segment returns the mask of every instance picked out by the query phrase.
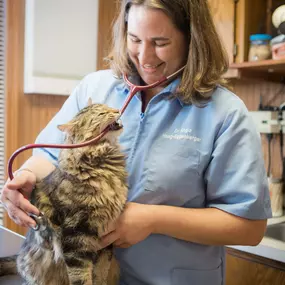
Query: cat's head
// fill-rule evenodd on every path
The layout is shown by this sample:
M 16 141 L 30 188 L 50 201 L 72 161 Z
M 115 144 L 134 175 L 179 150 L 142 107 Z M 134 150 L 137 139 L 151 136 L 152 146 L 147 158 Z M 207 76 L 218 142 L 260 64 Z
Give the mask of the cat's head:
M 106 105 L 102 104 L 93 104 L 89 99 L 89 105 L 81 110 L 71 121 L 65 124 L 57 126 L 59 129 L 67 134 L 67 141 L 74 144 L 81 143 L 92 139 L 96 137 L 109 125 L 114 122 L 115 122 L 112 127 L 104 137 L 111 142 L 115 142 L 122 131 L 122 124 L 116 121 L 120 116 L 119 110 L 111 108 Z

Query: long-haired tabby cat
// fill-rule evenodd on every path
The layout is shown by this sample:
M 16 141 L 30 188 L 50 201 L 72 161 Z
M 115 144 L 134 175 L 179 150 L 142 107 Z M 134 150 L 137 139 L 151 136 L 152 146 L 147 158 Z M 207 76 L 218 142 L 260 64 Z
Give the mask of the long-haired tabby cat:
M 86 147 L 71 149 L 63 149 L 60 153 L 58 167 L 50 174 L 35 186 L 33 202 L 36 206 L 47 218 L 47 227 L 36 231 L 30 229 L 17 259 L 17 269 L 27 285 L 68 285 L 72 284 L 97 285 L 118 284 L 118 267 L 114 261 L 111 247 L 100 249 L 99 242 L 99 236 L 103 233 L 110 222 L 116 220 L 123 210 L 126 202 L 127 194 L 127 174 L 125 168 L 125 158 L 120 150 L 117 139 L 122 127 L 119 123 L 110 131 L 97 143 Z M 90 105 L 81 110 L 73 120 L 66 124 L 59 126 L 60 130 L 66 133 L 66 143 L 80 143 L 94 138 L 110 123 L 118 117 L 119 111 L 102 104 L 94 104 Z M 0 274 L 14 274 L 16 269 L 15 258 L 0 261 Z

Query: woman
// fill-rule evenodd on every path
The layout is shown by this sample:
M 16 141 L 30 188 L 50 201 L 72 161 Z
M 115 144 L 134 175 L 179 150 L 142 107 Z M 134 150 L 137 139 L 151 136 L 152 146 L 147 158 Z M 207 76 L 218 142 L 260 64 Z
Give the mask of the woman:
M 129 92 L 128 86 L 121 80 L 123 71 L 129 75 L 131 81 L 141 85 L 154 83 L 163 76 L 169 76 L 184 66 L 183 72 L 163 85 L 137 94 L 131 102 L 122 117 L 124 129 L 120 142 L 127 156 L 127 166 L 129 174 L 129 202 L 124 212 L 117 222 L 111 226 L 102 238 L 102 248 L 112 243 L 117 247 L 116 254 L 121 266 L 121 285 L 222 284 L 224 280 L 225 245 L 257 245 L 262 239 L 271 210 L 259 136 L 242 101 L 223 86 L 222 74 L 227 70 L 228 65 L 225 54 L 213 25 L 206 0 L 152 0 L 131 0 L 122 2 L 120 14 L 115 24 L 114 45 L 110 58 L 112 70 L 101 71 L 88 75 L 73 92 L 60 111 L 37 138 L 37 142 L 59 143 L 63 142 L 63 136 L 55 126 L 66 122 L 86 105 L 89 97 L 95 102 L 105 103 L 112 107 L 121 108 Z M 1 199 L 12 219 L 20 225 L 33 226 L 35 222 L 26 215 L 27 211 L 38 214 L 38 210 L 22 196 L 29 196 L 35 182 L 48 174 L 57 162 L 58 150 L 48 149 L 37 149 L 32 156 L 17 173 L 16 177 L 5 185 Z

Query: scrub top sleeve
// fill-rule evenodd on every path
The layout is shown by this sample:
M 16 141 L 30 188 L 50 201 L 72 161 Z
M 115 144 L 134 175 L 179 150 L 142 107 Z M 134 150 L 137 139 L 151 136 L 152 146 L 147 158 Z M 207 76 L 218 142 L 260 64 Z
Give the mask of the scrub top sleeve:
M 220 128 L 215 141 L 210 163 L 205 172 L 206 194 L 206 207 L 212 207 L 217 208 L 237 216 L 249 219 L 266 219 L 271 217 L 271 210 L 267 179 L 263 158 L 260 137 L 248 112 L 245 108 L 236 109 L 228 112 Z
M 60 110 L 47 125 L 40 133 L 36 139 L 35 143 L 39 144 L 63 144 L 64 142 L 65 134 L 58 129 L 58 125 L 66 123 L 72 119 L 84 106 L 83 102 L 87 103 L 88 99 L 85 101 L 86 93 L 86 86 L 83 79 L 79 84 L 65 102 Z M 50 161 L 57 166 L 57 162 L 60 149 L 46 148 L 35 148 L 33 151 L 33 155 L 39 155 L 44 156 Z

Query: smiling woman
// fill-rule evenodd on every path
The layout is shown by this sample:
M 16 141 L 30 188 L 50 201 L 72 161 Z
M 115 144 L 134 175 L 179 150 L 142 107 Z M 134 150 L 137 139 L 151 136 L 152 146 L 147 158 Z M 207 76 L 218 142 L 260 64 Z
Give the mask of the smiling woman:
M 128 18 L 127 45 L 128 52 L 130 59 L 141 79 L 143 85 L 151 84 L 157 81 L 163 76 L 168 76 L 183 66 L 187 62 L 188 47 L 188 43 L 182 32 L 176 28 L 167 15 L 162 10 L 146 9 L 142 6 L 137 6 L 135 5 L 130 8 Z M 145 92 L 144 101 L 145 107 L 152 97 L 164 88 L 167 83 L 151 89 Z M 160 25 L 155 24 L 159 21 Z

